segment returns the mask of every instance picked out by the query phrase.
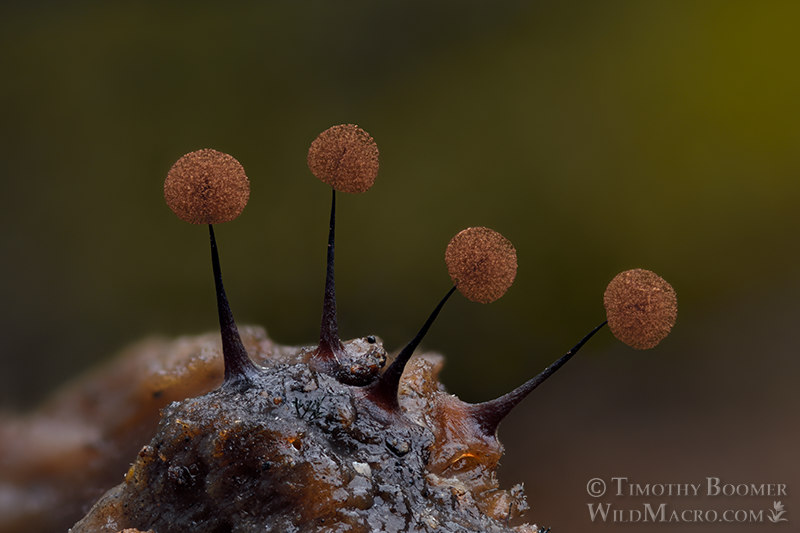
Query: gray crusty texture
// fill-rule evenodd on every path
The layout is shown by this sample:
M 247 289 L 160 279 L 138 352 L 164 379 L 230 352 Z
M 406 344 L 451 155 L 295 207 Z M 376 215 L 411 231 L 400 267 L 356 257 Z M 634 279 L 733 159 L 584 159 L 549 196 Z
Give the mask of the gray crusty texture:
M 494 437 L 486 437 L 460 414 L 464 403 L 445 392 L 438 380 L 442 357 L 427 355 L 415 357 L 407 367 L 400 389 L 402 413 L 388 413 L 364 396 L 363 388 L 342 384 L 331 376 L 311 370 L 307 364 L 308 350 L 274 347 L 265 338 L 256 345 L 274 352 L 253 357 L 264 367 L 249 388 L 222 387 L 194 398 L 173 402 L 165 408 L 154 437 L 141 447 L 122 483 L 107 492 L 71 532 L 114 533 L 127 528 L 164 533 L 194 531 L 225 532 L 267 531 L 282 532 L 369 532 L 373 531 L 468 532 L 534 532 L 536 527 L 525 524 L 514 526 L 527 506 L 520 486 L 509 491 L 500 489 L 494 472 L 503 449 Z M 253 347 L 254 339 L 248 333 L 246 344 Z

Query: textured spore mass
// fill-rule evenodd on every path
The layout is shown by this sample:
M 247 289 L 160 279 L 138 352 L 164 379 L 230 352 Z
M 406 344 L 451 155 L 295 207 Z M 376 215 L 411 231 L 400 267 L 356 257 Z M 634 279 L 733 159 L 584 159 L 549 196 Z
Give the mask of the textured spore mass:
M 654 347 L 665 338 L 673 326 L 677 316 L 677 296 L 671 285 L 658 275 L 648 270 L 634 269 L 619 273 L 609 284 L 604 294 L 604 305 L 606 309 L 609 327 L 614 335 L 621 341 L 636 349 L 648 349 Z
M 498 232 L 484 227 L 472 227 L 461 231 L 452 238 L 446 249 L 445 258 L 449 274 L 459 291 L 470 300 L 481 303 L 487 303 L 497 300 L 507 291 L 515 279 L 517 268 L 516 250 L 511 242 Z
M 371 188 L 377 176 L 379 165 L 379 153 L 377 145 L 367 132 L 353 124 L 344 124 L 332 127 L 322 132 L 312 143 L 309 149 L 307 159 L 308 166 L 314 176 L 338 191 L 350 193 L 362 193 Z
M 242 212 L 249 199 L 249 181 L 241 164 L 233 156 L 211 149 L 203 149 L 184 155 L 171 167 L 164 184 L 164 195 L 167 204 L 180 219 L 193 224 L 216 224 L 233 220 Z

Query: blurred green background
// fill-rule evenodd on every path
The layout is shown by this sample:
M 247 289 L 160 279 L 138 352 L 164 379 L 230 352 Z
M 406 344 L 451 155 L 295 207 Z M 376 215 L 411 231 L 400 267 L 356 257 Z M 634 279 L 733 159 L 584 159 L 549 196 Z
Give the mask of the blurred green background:
M 635 353 L 604 332 L 514 415 L 500 431 L 508 450 L 503 483 L 526 482 L 535 520 L 561 531 L 611 528 L 588 523 L 586 481 L 593 476 L 630 475 L 644 482 L 695 481 L 714 474 L 737 481 L 800 483 L 796 331 L 800 316 L 800 208 L 799 4 L 792 2 L 247 2 L 176 4 L 141 2 L 3 3 L 0 7 L 0 218 L 1 290 L 0 406 L 27 409 L 58 385 L 142 336 L 198 333 L 216 328 L 206 230 L 180 222 L 162 202 L 163 177 L 178 156 L 209 146 L 238 157 L 252 181 L 251 201 L 239 220 L 217 227 L 228 294 L 239 322 L 261 324 L 281 344 L 309 344 L 318 337 L 329 192 L 305 168 L 306 149 L 317 133 L 334 124 L 353 121 L 372 133 L 381 150 L 381 172 L 373 190 L 361 196 L 340 195 L 337 252 L 340 333 L 347 338 L 375 333 L 395 350 L 409 339 L 450 285 L 442 255 L 450 236 L 468 225 L 489 225 L 516 243 L 519 259 L 518 281 L 500 301 L 485 307 L 455 296 L 423 344 L 448 356 L 444 380 L 451 391 L 472 402 L 502 393 L 548 364 L 604 318 L 601 293 L 619 270 L 643 266 L 662 274 L 679 292 L 679 319 L 673 334 L 655 350 Z M 792 497 L 784 500 L 791 517 L 800 511 Z

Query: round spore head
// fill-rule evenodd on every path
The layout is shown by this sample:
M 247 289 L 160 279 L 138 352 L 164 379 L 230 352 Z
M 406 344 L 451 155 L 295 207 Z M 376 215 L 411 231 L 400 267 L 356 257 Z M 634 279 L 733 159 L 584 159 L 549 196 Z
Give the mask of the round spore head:
M 516 251 L 512 243 L 497 231 L 484 227 L 472 227 L 463 230 L 453 237 L 446 248 L 445 259 L 449 273 L 458 290 L 471 301 L 482 303 L 493 302 L 502 296 L 514 281 L 517 269 L 517 260 Z
M 241 164 L 233 156 L 211 149 L 202 149 L 184 155 L 171 167 L 164 184 L 164 194 L 166 202 L 175 214 L 184 221 L 194 224 L 215 224 L 230 221 L 238 217 L 248 202 L 250 189 L 249 181 Z
M 309 149 L 307 159 L 308 167 L 315 176 L 338 191 L 350 193 L 359 193 L 367 191 L 374 184 L 379 168 L 379 154 L 377 145 L 368 133 L 354 124 L 344 124 L 332 127 L 322 132 L 312 143 Z
M 604 294 L 604 305 L 606 309 L 609 328 L 619 340 L 636 349 L 646 349 L 653 348 L 665 338 L 674 325 L 677 315 L 677 296 L 671 285 L 658 275 L 648 270 L 634 269 L 619 273 L 609 284 Z

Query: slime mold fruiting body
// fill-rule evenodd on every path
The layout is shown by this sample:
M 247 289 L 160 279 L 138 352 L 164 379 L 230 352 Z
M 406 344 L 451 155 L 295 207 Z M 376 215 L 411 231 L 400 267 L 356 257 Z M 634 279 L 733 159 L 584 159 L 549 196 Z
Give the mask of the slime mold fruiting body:
M 443 359 L 428 355 L 411 356 L 449 298 L 458 290 L 471 300 L 488 304 L 503 295 L 513 282 L 517 266 L 516 250 L 505 237 L 485 227 L 468 228 L 453 237 L 444 256 L 454 285 L 434 309 L 417 334 L 384 371 L 387 356 L 380 339 L 372 336 L 342 342 L 337 331 L 334 262 L 336 190 L 361 194 L 373 185 L 378 169 L 378 150 L 370 135 L 352 124 L 327 129 L 311 145 L 307 163 L 313 174 L 333 188 L 324 298 L 318 346 L 284 351 L 278 356 L 258 354 L 259 365 L 254 364 L 239 334 L 225 294 L 213 225 L 237 217 L 249 197 L 248 180 L 233 157 L 208 149 L 185 155 L 170 170 L 165 186 L 165 199 L 178 216 L 189 223 L 208 224 L 224 361 L 224 379 L 219 388 L 198 397 L 175 402 L 165 408 L 154 438 L 139 451 L 123 482 L 106 493 L 72 532 L 116 532 L 128 527 L 165 533 L 193 530 L 215 532 L 368 532 L 372 531 L 469 532 L 534 532 L 539 528 L 520 521 L 527 505 L 521 486 L 501 490 L 495 471 L 504 450 L 496 435 L 498 425 L 511 409 L 576 353 L 606 322 L 598 326 L 553 365 L 510 393 L 484 403 L 470 404 L 448 394 L 437 378 Z M 642 305 L 641 298 L 668 292 L 662 279 L 635 271 L 624 291 L 610 286 L 605 299 L 613 331 L 618 316 L 624 316 L 625 341 L 639 348 L 657 343 L 674 323 L 674 297 L 654 306 Z

